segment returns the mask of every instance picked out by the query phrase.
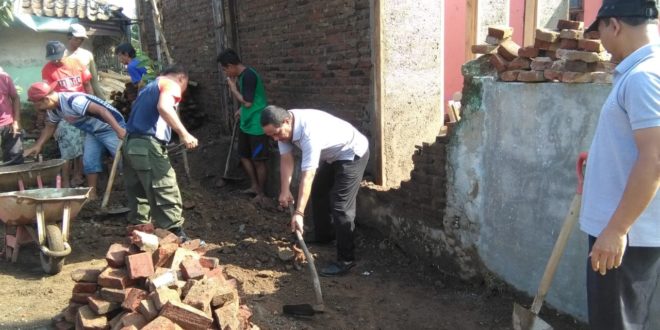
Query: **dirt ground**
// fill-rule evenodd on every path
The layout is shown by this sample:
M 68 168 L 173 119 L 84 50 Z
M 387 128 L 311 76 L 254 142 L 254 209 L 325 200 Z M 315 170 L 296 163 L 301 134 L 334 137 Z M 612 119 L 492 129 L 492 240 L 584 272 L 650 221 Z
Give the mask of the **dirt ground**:
M 264 329 L 510 329 L 513 301 L 530 304 L 532 300 L 502 288 L 496 289 L 480 283 L 464 283 L 453 277 L 414 261 L 376 231 L 359 225 L 357 230 L 358 264 L 346 277 L 320 279 L 327 312 L 307 320 L 295 319 L 281 314 L 283 304 L 314 303 L 314 292 L 307 268 L 296 270 L 290 262 L 283 262 L 278 256 L 278 249 L 289 246 L 291 237 L 285 228 L 289 217 L 273 208 L 261 208 L 254 205 L 248 196 L 238 193 L 242 185 L 216 186 L 224 160 L 225 140 L 200 139 L 201 148 L 190 154 L 193 179 L 188 185 L 180 170 L 180 161 L 176 164 L 185 204 L 186 230 L 191 237 L 204 239 L 211 247 L 208 255 L 219 258 L 227 273 L 240 283 L 241 300 L 253 310 L 252 322 Z M 73 252 L 67 259 L 63 271 L 56 276 L 47 276 L 41 271 L 37 247 L 27 246 L 21 251 L 18 263 L 14 264 L 0 260 L 0 329 L 51 329 L 51 319 L 67 305 L 74 284 L 69 275 L 75 269 L 105 266 L 104 255 L 110 244 L 121 241 L 125 233 L 125 218 L 121 216 L 103 217 L 95 215 L 93 204 L 87 204 L 72 226 L 71 241 Z M 541 316 L 557 329 L 587 329 L 571 318 L 543 308 Z M 334 246 L 310 246 L 311 251 L 318 256 L 317 266 L 334 258 Z M 114 203 L 121 202 L 122 192 L 113 193 Z

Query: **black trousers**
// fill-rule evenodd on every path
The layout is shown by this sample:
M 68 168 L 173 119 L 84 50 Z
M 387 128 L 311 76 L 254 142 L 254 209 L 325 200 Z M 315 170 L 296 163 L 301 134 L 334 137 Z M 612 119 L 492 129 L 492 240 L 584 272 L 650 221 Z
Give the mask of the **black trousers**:
M 0 127 L 0 134 L 2 154 L 2 161 L 1 166 L 8 165 L 22 164 L 24 161 L 23 156 L 22 135 L 18 133 L 15 137 L 12 131 L 12 124 Z
M 355 156 L 354 160 L 336 161 L 330 164 L 324 163 L 318 168 L 313 182 L 311 195 L 315 240 L 320 241 L 330 241 L 335 237 L 337 241 L 337 261 L 355 261 L 354 248 L 354 237 L 356 206 L 356 200 L 363 174 L 369 159 L 368 150 L 362 157 Z
M 651 302 L 657 285 L 660 272 L 660 247 L 632 247 L 628 246 L 625 251 L 622 263 L 617 269 L 608 270 L 605 276 L 592 270 L 590 258 L 587 258 L 587 286 L 589 317 L 590 328 L 596 330 L 650 330 L 649 319 Z M 596 238 L 589 235 L 589 251 L 591 251 Z

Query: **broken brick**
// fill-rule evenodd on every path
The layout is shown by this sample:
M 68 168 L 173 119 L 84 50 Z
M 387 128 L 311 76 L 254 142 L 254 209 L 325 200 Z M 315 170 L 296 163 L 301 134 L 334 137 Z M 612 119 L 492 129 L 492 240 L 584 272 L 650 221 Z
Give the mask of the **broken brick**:
M 557 29 L 560 30 L 566 29 L 583 30 L 584 28 L 584 22 L 580 21 L 576 21 L 563 19 L 559 19 L 557 25 Z
M 177 243 L 168 243 L 164 244 L 161 244 L 159 248 L 153 253 L 153 262 L 155 267 L 166 267 L 170 266 L 172 258 L 174 254 L 179 247 Z
M 135 231 L 139 231 L 147 233 L 154 233 L 155 231 L 154 225 L 151 223 L 147 223 L 145 224 L 131 225 L 127 226 L 126 231 L 127 236 L 132 236 L 132 232 Z
M 111 330 L 119 329 L 123 326 L 121 322 L 122 317 L 126 315 L 129 312 L 123 311 L 113 317 L 112 318 L 108 323 L 108 326 L 109 324 Z
M 539 28 L 540 29 L 536 29 L 535 39 L 543 41 L 553 43 L 558 40 L 559 36 L 559 32 L 552 31 L 547 29 Z
M 581 61 L 565 61 L 564 69 L 565 71 L 580 72 L 587 72 L 594 71 L 595 67 L 595 63 L 588 63 Z
M 551 58 L 547 57 L 537 57 L 531 61 L 530 68 L 533 70 L 538 71 L 542 71 L 548 69 L 552 66 L 553 62 Z
M 205 278 L 215 278 L 219 279 L 221 283 L 222 283 L 226 281 L 222 267 L 218 267 L 213 269 L 207 270 L 205 272 Z
M 200 247 L 201 243 L 201 239 L 195 239 L 184 242 L 179 246 L 181 247 L 190 250 L 194 250 Z
M 76 320 L 78 309 L 84 305 L 73 302 L 71 302 L 63 311 L 62 313 L 64 318 L 67 322 L 74 323 Z
M 159 288 L 163 287 L 167 287 L 175 283 L 178 279 L 177 272 L 171 269 L 163 268 L 159 268 L 155 273 L 155 274 L 149 277 L 147 283 L 150 291 L 154 291 Z
M 152 300 L 157 309 L 160 310 L 170 301 L 181 302 L 179 294 L 176 290 L 174 290 L 164 287 L 157 289 L 151 297 Z
M 126 314 L 121 318 L 121 324 L 125 327 L 130 326 L 134 326 L 139 329 L 143 327 L 148 323 L 146 319 L 139 313 L 135 312 L 131 312 Z
M 72 293 L 95 293 L 98 287 L 97 283 L 85 282 L 80 282 L 75 284 L 72 290 Z
M 577 48 L 586 51 L 599 53 L 605 51 L 605 50 L 600 40 L 586 39 L 579 39 Z
M 105 300 L 112 302 L 122 303 L 124 301 L 125 297 L 125 293 L 124 289 L 106 288 L 102 288 L 99 293 L 100 297 Z
M 169 319 L 165 317 L 161 316 L 158 316 L 142 328 L 141 330 L 177 330 L 182 328 L 180 327 Z
M 134 230 L 131 235 L 130 238 L 131 243 L 138 247 L 141 251 L 152 252 L 159 248 L 159 239 L 156 235 L 140 231 Z
M 584 33 L 584 38 L 587 39 L 600 39 L 600 35 L 599 31 L 592 31 Z
M 179 238 L 171 232 L 167 230 L 159 228 L 156 228 L 153 233 L 159 238 L 160 245 L 162 245 L 172 243 L 177 243 L 178 245 L 179 239 Z
M 196 330 L 206 330 L 213 324 L 213 319 L 205 314 L 205 313 L 195 308 L 179 302 L 170 301 L 161 309 L 160 316 L 166 317 L 185 329 Z
M 181 268 L 183 275 L 184 280 L 194 279 L 202 278 L 205 274 L 205 269 L 200 264 L 199 260 L 194 259 L 190 258 L 186 258 L 181 264 Z
M 490 62 L 494 68 L 497 72 L 503 72 L 507 70 L 508 63 L 503 57 L 498 54 L 492 54 L 490 58 Z
M 211 307 L 221 307 L 228 303 L 234 302 L 234 301 L 238 302 L 239 298 L 238 293 L 236 289 L 228 286 L 219 286 L 218 290 L 211 300 Z
M 486 43 L 492 45 L 497 46 L 499 45 L 506 40 L 509 40 L 507 39 L 501 39 L 490 36 L 487 36 L 485 40 Z
M 122 289 L 129 286 L 134 284 L 136 282 L 129 278 L 127 273 L 123 269 L 119 269 L 108 267 L 98 276 L 97 283 L 101 286 L 107 288 L 111 288 Z
M 564 29 L 560 31 L 560 39 L 577 40 L 583 38 L 583 31 L 579 30 L 569 29 Z
M 578 47 L 578 41 L 573 39 L 561 39 L 560 44 L 560 48 L 563 49 L 577 49 Z
M 102 269 L 77 269 L 79 270 L 75 270 L 71 273 L 71 277 L 73 281 L 78 282 L 83 282 L 96 283 L 98 278 L 101 273 Z
M 530 69 L 531 59 L 522 57 L 518 57 L 514 59 L 514 60 L 510 62 L 508 66 L 508 70 L 528 70 Z
M 152 257 L 151 253 L 147 252 L 130 255 L 126 257 L 126 266 L 128 271 L 128 275 L 130 279 L 135 279 L 143 277 L 148 277 L 154 274 L 154 269 Z
M 520 70 L 509 70 L 511 71 L 507 71 L 500 73 L 500 80 L 507 82 L 511 82 L 516 81 L 518 76 L 520 72 Z
M 186 259 L 187 257 L 191 257 L 194 259 L 198 259 L 201 257 L 196 252 L 186 249 L 182 248 L 178 248 L 175 252 L 172 260 L 171 269 L 179 271 L 178 270 L 180 269 L 180 265 L 182 261 Z
M 100 315 L 104 315 L 113 311 L 117 310 L 121 305 L 117 302 L 111 302 L 95 296 L 93 296 L 88 298 L 88 305 L 96 314 Z
M 148 321 L 150 321 L 154 319 L 158 316 L 158 312 L 159 312 L 155 305 L 151 299 L 147 298 L 142 300 L 137 308 L 137 311 L 144 316 L 144 318 Z
M 558 42 L 551 42 L 543 41 L 535 38 L 534 47 L 540 50 L 555 50 L 559 49 L 560 43 Z
M 544 72 L 542 71 L 521 71 L 516 79 L 521 82 L 541 82 L 545 81 Z
M 239 309 L 238 318 L 240 322 L 240 329 L 249 329 L 250 327 L 250 323 L 249 319 L 251 318 L 253 314 L 249 307 L 246 305 L 240 305 Z
M 126 297 L 124 301 L 121 306 L 123 308 L 135 312 L 140 304 L 141 301 L 147 297 L 148 293 L 144 290 L 137 288 L 130 288 L 126 290 Z
M 535 48 L 531 46 L 526 46 L 528 47 L 521 47 L 518 52 L 518 57 L 533 58 L 539 56 L 539 49 Z
M 569 61 L 585 61 L 583 62 L 591 63 L 608 60 L 610 56 L 606 53 L 599 53 L 573 50 L 559 49 L 557 52 L 557 56 L 562 59 Z
M 514 59 L 518 56 L 518 52 L 520 48 L 518 44 L 513 41 L 509 39 L 502 42 L 497 50 L 497 53 L 507 60 L 510 61 Z
M 199 262 L 201 266 L 209 269 L 213 269 L 218 267 L 219 265 L 219 259 L 214 257 L 201 257 L 199 260 Z
M 193 307 L 205 312 L 209 316 L 211 316 L 211 302 L 213 298 L 221 292 L 222 285 L 216 279 L 206 279 L 197 282 L 190 288 L 184 297 L 185 297 L 182 302 Z
M 501 40 L 506 39 L 512 37 L 513 33 L 513 28 L 509 26 L 501 25 L 494 25 L 488 27 L 488 36 L 490 36 Z
M 76 323 L 79 324 L 81 329 L 88 330 L 105 330 L 108 325 L 107 319 L 105 316 L 101 316 L 97 315 L 91 310 L 89 306 L 83 306 L 78 309 Z
M 561 71 L 554 70 L 550 69 L 546 70 L 544 70 L 544 77 L 546 80 L 553 81 L 561 81 L 563 72 Z
M 482 44 L 478 44 L 480 45 L 472 45 L 471 48 L 471 52 L 475 54 L 492 54 L 496 53 L 497 49 L 497 45 Z
M 239 309 L 239 301 L 234 301 L 225 305 L 213 311 L 216 320 L 220 329 L 239 329 L 240 321 L 238 317 Z
M 110 246 L 106 254 L 105 260 L 106 258 L 107 263 L 110 267 L 119 268 L 123 267 L 125 264 L 125 257 L 130 253 L 131 249 L 131 245 L 119 243 L 115 243 Z
M 72 302 L 83 304 L 87 303 L 87 299 L 95 294 L 93 293 L 73 293 L 70 300 Z
M 562 73 L 562 82 L 567 83 L 590 83 L 592 80 L 591 73 L 589 72 L 584 73 L 580 72 L 567 72 L 569 71 Z

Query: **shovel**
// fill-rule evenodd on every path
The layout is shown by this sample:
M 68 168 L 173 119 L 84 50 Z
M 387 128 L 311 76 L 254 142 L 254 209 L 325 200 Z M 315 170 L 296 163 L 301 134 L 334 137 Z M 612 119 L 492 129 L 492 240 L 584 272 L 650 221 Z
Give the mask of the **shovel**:
M 223 186 L 230 182 L 234 182 L 241 181 L 241 178 L 232 177 L 228 176 L 228 173 L 230 162 L 231 157 L 233 149 L 233 146 L 237 129 L 238 121 L 236 121 L 233 126 L 231 139 L 226 159 L 224 171 L 222 177 L 223 182 L 218 186 Z
M 573 199 L 568 213 L 565 219 L 558 237 L 548 261 L 536 295 L 532 304 L 529 310 L 514 302 L 513 319 L 513 330 L 551 330 L 553 328 L 540 318 L 538 314 L 542 306 L 544 300 L 552 281 L 559 262 L 574 226 L 577 221 L 581 203 L 583 178 L 584 179 L 583 167 L 587 159 L 587 152 L 581 152 L 578 158 L 576 167 L 578 182 L 576 193 Z
M 283 313 L 288 315 L 300 317 L 311 317 L 318 313 L 324 313 L 324 305 L 319 278 L 316 269 L 313 256 L 309 251 L 305 243 L 300 231 L 296 230 L 295 232 L 297 240 L 305 255 L 310 273 L 313 282 L 316 299 L 316 304 L 313 306 L 309 304 L 287 305 L 283 305 Z M 293 217 L 294 212 L 292 203 L 289 207 L 290 213 Z
M 111 209 L 107 209 L 107 206 L 111 192 L 114 182 L 119 161 L 121 158 L 121 151 L 123 144 L 123 140 L 119 140 L 115 154 L 112 166 L 110 175 L 102 201 L 100 213 L 103 214 L 110 214 L 110 215 L 126 213 L 130 211 L 128 208 L 124 207 L 115 208 Z

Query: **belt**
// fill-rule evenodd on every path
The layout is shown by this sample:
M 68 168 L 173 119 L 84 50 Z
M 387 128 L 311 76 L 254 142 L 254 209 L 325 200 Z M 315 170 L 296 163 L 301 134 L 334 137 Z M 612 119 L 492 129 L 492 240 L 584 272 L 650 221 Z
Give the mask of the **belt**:
M 154 136 L 145 134 L 130 133 L 127 135 L 127 139 L 135 138 L 140 139 L 152 140 L 164 146 L 168 144 L 167 143 L 156 138 Z

